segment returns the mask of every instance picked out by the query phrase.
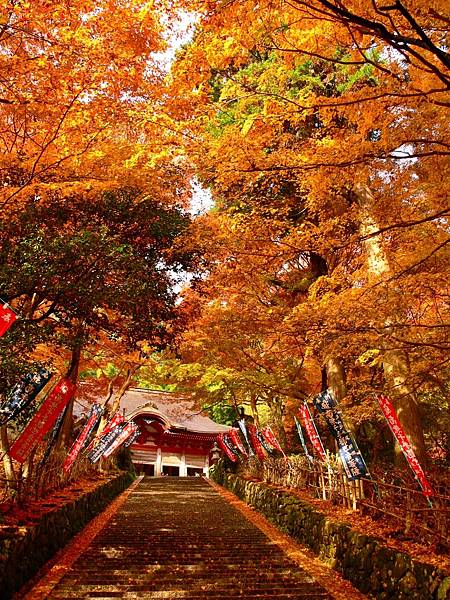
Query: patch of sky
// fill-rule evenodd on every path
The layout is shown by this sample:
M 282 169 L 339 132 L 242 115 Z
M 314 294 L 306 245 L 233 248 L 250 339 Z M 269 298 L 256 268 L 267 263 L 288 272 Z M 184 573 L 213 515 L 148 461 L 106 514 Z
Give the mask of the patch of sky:
M 194 218 L 202 215 L 210 211 L 214 206 L 214 202 L 210 190 L 201 185 L 195 177 L 191 181 L 191 191 L 192 191 L 190 204 L 188 210 L 189 214 Z
M 152 53 L 152 59 L 162 71 L 168 73 L 178 50 L 191 41 L 195 30 L 195 27 L 198 17 L 195 13 L 190 13 L 183 11 L 178 11 L 178 20 L 174 22 L 169 22 L 168 18 L 162 15 L 161 20 L 165 30 L 163 37 L 167 43 L 167 48 L 163 51 Z

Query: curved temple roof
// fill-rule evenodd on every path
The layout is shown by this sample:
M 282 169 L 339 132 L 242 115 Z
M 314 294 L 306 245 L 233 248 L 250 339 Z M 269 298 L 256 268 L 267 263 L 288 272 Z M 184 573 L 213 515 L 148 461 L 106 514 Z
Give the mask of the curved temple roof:
M 125 410 L 125 416 L 129 418 L 136 415 L 143 415 L 147 412 L 153 414 L 159 415 L 162 419 L 171 428 L 179 429 L 197 433 L 215 434 L 229 431 L 231 427 L 215 423 L 210 418 L 200 414 L 199 410 L 195 408 L 194 401 L 189 396 L 173 392 L 167 392 L 143 389 L 129 389 L 125 393 L 121 400 L 120 408 Z

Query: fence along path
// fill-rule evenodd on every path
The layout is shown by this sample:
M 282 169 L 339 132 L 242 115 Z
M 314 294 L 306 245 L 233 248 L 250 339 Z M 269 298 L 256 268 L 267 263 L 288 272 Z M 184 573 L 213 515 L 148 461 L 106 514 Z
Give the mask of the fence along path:
M 290 558 L 275 541 L 266 535 L 222 495 L 201 478 L 147 478 L 134 488 L 109 521 L 69 567 L 64 569 L 62 578 L 54 577 L 52 585 L 37 586 L 27 593 L 26 598 L 55 600 L 76 599 L 149 599 L 228 600 L 236 599 L 321 600 L 364 598 L 359 592 L 349 593 L 349 585 L 346 581 L 339 589 L 339 575 L 333 575 L 332 580 L 338 593 L 324 587 L 294 560 Z M 57 571 L 63 568 L 57 564 L 52 568 Z

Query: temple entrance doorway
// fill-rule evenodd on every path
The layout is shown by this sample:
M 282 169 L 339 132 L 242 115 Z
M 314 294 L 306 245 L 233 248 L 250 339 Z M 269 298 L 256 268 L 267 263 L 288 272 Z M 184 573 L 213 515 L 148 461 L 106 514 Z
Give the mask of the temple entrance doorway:
M 187 476 L 191 477 L 192 476 L 201 476 L 204 474 L 204 470 L 201 468 L 191 467 L 187 467 Z
M 162 474 L 166 476 L 173 476 L 177 477 L 180 476 L 180 468 L 177 466 L 162 465 Z
M 143 472 L 145 476 L 148 476 L 153 477 L 155 474 L 155 469 L 153 464 L 146 464 L 144 465 L 143 466 Z

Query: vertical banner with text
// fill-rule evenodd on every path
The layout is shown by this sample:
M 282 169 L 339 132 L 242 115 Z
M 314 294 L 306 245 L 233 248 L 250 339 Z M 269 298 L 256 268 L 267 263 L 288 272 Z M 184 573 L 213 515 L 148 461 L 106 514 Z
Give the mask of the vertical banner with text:
M 257 437 L 262 446 L 265 450 L 269 456 L 273 456 L 276 454 L 276 450 L 267 440 L 264 436 L 262 432 L 262 431 L 257 430 Z
M 12 310 L 5 304 L 0 307 L 0 337 L 3 336 L 15 321 L 17 317 L 13 310 Z
M 100 439 L 88 456 L 89 461 L 94 464 L 102 457 L 104 453 L 109 447 L 120 436 L 125 426 L 124 422 L 108 430 L 108 432 L 100 438 Z
M 39 368 L 36 372 L 25 375 L 12 389 L 7 395 L 6 401 L 0 407 L 0 425 L 4 425 L 9 421 L 13 419 L 32 402 L 50 380 L 53 375 L 47 368 Z
M 243 456 L 248 456 L 248 454 L 240 438 L 238 429 L 232 428 L 231 428 L 228 433 L 230 438 L 234 445 L 239 451 Z
M 74 463 L 78 455 L 85 444 L 87 439 L 94 429 L 102 413 L 102 408 L 99 404 L 95 403 L 91 406 L 85 425 L 72 446 L 63 464 L 63 468 L 65 472 L 69 471 Z
M 312 456 L 309 453 L 303 433 L 301 425 L 295 416 L 294 415 L 294 419 L 298 435 L 304 452 L 306 457 L 307 457 L 308 461 L 312 463 L 314 460 Z
M 252 445 L 259 460 L 263 461 L 266 460 L 267 456 L 263 447 L 258 437 L 258 431 L 255 425 L 249 423 L 247 426 L 248 431 L 251 441 Z
M 280 452 L 285 456 L 285 454 L 270 426 L 265 426 L 261 431 L 262 434 L 267 442 L 276 450 Z
M 239 427 L 243 435 L 249 449 L 249 456 L 254 456 L 255 453 L 250 441 L 247 429 L 246 423 L 244 418 L 243 418 L 238 421 L 238 423 Z
M 308 406 L 306 401 L 299 409 L 301 419 L 314 449 L 322 460 L 326 462 L 326 457 L 324 447 L 320 438 L 318 431 L 311 414 Z
M 350 434 L 345 425 L 331 390 L 327 389 L 319 394 L 314 398 L 314 403 L 317 409 L 325 419 L 329 429 L 336 441 L 341 461 L 348 479 L 355 480 L 365 476 L 368 472 L 367 467 L 360 451 L 355 441 Z
M 120 434 L 114 441 L 105 451 L 103 454 L 104 459 L 110 456 L 137 430 L 137 426 L 132 422 L 128 422 L 123 428 Z
M 226 434 L 222 433 L 217 435 L 217 441 L 219 445 L 228 458 L 233 462 L 237 462 L 238 460 L 237 452 L 232 449 L 231 442 L 226 436 Z
M 141 434 L 142 433 L 138 426 L 136 426 L 136 429 L 131 435 L 124 443 L 124 447 L 127 448 L 131 446 L 135 440 L 137 440 Z
M 17 440 L 12 444 L 10 456 L 22 464 L 33 449 L 43 438 L 52 426 L 63 409 L 73 396 L 76 390 L 76 385 L 67 379 L 61 379 L 52 390 L 44 401 L 42 405 Z
M 120 424 L 124 424 L 125 419 L 122 413 L 116 412 L 110 420 L 106 424 L 104 428 L 100 433 L 96 435 L 88 445 L 86 449 L 89 452 L 93 450 L 110 431 Z
M 424 496 L 429 497 L 435 494 L 416 456 L 409 440 L 399 420 L 395 410 L 389 398 L 380 394 L 376 396 L 379 405 L 387 421 L 389 426 L 399 445 L 408 463 L 420 485 Z

